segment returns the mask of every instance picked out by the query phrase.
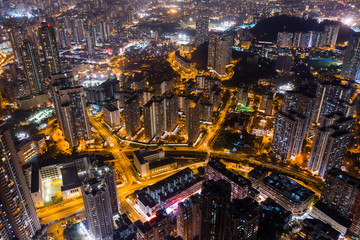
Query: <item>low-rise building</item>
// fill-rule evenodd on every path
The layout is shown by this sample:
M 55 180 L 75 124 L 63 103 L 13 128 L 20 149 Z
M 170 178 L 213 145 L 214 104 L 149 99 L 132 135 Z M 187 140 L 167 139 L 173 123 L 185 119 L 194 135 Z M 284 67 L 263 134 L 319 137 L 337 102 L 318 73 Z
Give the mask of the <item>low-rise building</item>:
M 46 138 L 44 134 L 40 134 L 30 139 L 25 140 L 20 143 L 17 147 L 17 154 L 19 158 L 22 165 L 29 161 L 35 157 L 42 154 L 47 151 Z
M 302 216 L 307 210 L 310 206 L 314 198 L 315 193 L 296 182 L 281 174 L 274 172 L 263 179 L 259 185 L 259 189 L 260 193 L 269 197 L 276 201 L 279 204 L 286 209 L 292 212 L 294 216 Z
M 158 204 L 148 193 L 144 192 L 140 192 L 139 194 L 136 194 L 136 203 L 139 207 L 146 215 L 151 216 L 159 209 L 159 205 Z
M 187 198 L 200 190 L 203 182 L 203 179 L 197 175 L 194 175 L 192 170 L 189 168 L 185 169 L 168 177 L 162 180 L 139 191 L 136 195 L 136 203 L 143 211 L 143 212 L 149 216 L 153 215 L 156 211 L 160 209 L 164 209 L 178 203 L 182 200 Z
M 338 240 L 340 236 L 340 232 L 337 231 L 328 224 L 325 223 L 317 219 L 305 219 L 303 222 L 303 227 L 300 233 L 302 236 L 306 236 L 307 239 L 312 240 L 324 239 L 331 240 Z
M 345 234 L 352 224 L 351 220 L 342 216 L 326 206 L 322 201 L 318 201 L 313 207 L 310 216 L 323 222 L 330 225 L 332 228 L 339 232 L 340 232 L 341 235 L 345 235 Z
M 161 149 L 159 149 L 155 151 L 151 151 L 145 148 L 136 151 L 135 150 L 133 154 L 134 164 L 136 169 L 141 176 L 145 178 L 153 176 L 161 173 L 167 171 L 177 168 L 177 162 L 176 162 L 171 158 L 166 158 L 165 156 L 165 152 Z

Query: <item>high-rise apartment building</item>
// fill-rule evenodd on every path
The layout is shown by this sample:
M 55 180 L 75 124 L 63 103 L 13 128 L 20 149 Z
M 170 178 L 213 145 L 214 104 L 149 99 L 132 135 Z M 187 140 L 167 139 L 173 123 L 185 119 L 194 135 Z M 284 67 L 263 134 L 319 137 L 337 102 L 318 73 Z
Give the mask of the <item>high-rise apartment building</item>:
M 350 219 L 352 223 L 349 231 L 357 236 L 360 236 L 360 180 L 338 169 L 332 169 L 327 172 L 325 179 L 326 179 L 320 200 L 330 209 L 336 212 L 342 216 Z
M 279 112 L 277 116 L 272 144 L 273 149 L 277 156 L 281 157 L 282 159 L 295 158 L 296 155 L 300 154 L 302 149 L 303 143 L 306 133 L 306 118 L 303 117 L 295 113 L 291 112 L 287 113 Z
M 357 81 L 360 80 L 360 33 L 354 33 L 350 38 L 345 54 L 340 76 L 343 78 Z
M 11 47 L 14 55 L 19 65 L 22 61 L 21 52 L 19 48 L 20 46 L 18 39 L 19 36 L 22 36 L 22 34 L 19 34 L 19 33 L 15 27 L 9 27 L 7 31 L 8 31 L 8 37 L 11 44 Z
M 286 113 L 291 113 L 289 112 L 295 113 L 305 119 L 305 123 L 304 128 L 305 134 L 306 136 L 308 132 L 310 127 L 314 109 L 315 101 L 315 96 L 310 95 L 305 92 L 295 91 L 288 91 L 285 95 L 283 104 L 282 109 L 282 111 Z
M 94 46 L 95 42 L 94 44 L 93 39 L 91 36 L 92 32 L 88 30 L 86 32 L 86 44 L 87 52 L 88 56 L 93 56 L 94 54 Z
M 91 179 L 86 179 L 83 183 L 83 185 L 81 189 L 87 217 L 89 228 L 95 239 L 109 240 L 113 240 L 113 233 L 114 227 L 113 218 L 113 214 L 111 202 L 110 192 L 105 180 L 94 178 Z
M 24 40 L 22 44 L 20 49 L 22 60 L 24 70 L 27 81 L 31 94 L 32 95 L 38 95 L 44 93 L 46 89 L 44 77 L 42 67 L 40 63 L 40 59 L 39 57 L 38 50 L 34 45 L 33 43 L 28 40 Z
M 288 48 L 292 47 L 293 40 L 293 36 L 294 34 L 290 32 L 278 32 L 277 39 L 277 45 L 282 48 Z
M 319 174 L 322 177 L 324 177 L 325 173 L 329 170 L 333 168 L 341 168 L 348 144 L 349 144 L 351 133 L 351 129 L 355 119 L 349 117 L 345 117 L 340 114 L 332 114 L 324 117 L 323 116 L 320 128 L 316 129 L 308 164 L 308 169 Z
M 202 224 L 201 228 L 202 234 L 200 239 L 204 240 L 219 239 L 223 239 L 226 229 L 226 223 L 228 208 L 230 202 L 231 192 L 231 185 L 224 180 L 214 181 L 211 180 L 204 183 L 202 189 L 202 195 L 204 203 L 202 210 Z
M 165 93 L 160 97 L 153 97 L 145 104 L 143 109 L 144 111 L 144 121 L 145 135 L 146 139 L 150 140 L 157 136 L 159 137 L 164 131 L 168 131 L 168 132 L 172 131 L 175 127 L 177 123 L 178 117 L 178 105 L 177 96 L 171 93 Z
M 144 105 L 144 120 L 145 136 L 147 140 L 151 140 L 156 136 L 160 137 L 159 136 L 163 133 L 164 129 L 164 109 L 162 104 L 161 97 L 153 97 L 149 102 Z
M 186 130 L 188 137 L 188 141 L 193 142 L 195 141 L 200 131 L 200 102 L 201 101 L 197 100 L 186 99 Z
M 110 164 L 104 164 L 96 163 L 91 166 L 90 170 L 90 174 L 91 174 L 97 178 L 100 179 L 104 180 L 108 188 L 109 192 L 110 199 L 113 216 L 119 214 L 120 210 L 118 196 L 116 181 L 115 172 L 113 166 Z
M 328 115 L 338 111 L 342 112 L 346 117 L 352 117 L 352 113 L 345 110 L 348 108 L 341 107 L 345 105 L 344 104 L 348 103 L 352 95 L 353 90 L 350 86 L 341 85 L 340 83 L 332 82 L 318 82 L 316 88 L 315 97 L 316 95 L 313 117 L 312 122 L 316 123 L 320 123 L 321 116 Z
M 52 96 L 59 125 L 63 133 L 71 148 L 76 147 L 83 141 L 89 140 L 91 137 L 91 133 L 89 121 L 87 113 L 86 105 L 83 87 L 80 86 L 76 87 L 72 87 L 72 77 L 70 73 L 62 73 L 60 74 L 56 74 L 51 76 Z
M 56 39 L 55 29 L 48 24 L 44 23 L 43 23 L 39 29 L 39 35 L 40 39 L 46 66 L 47 74 L 47 76 L 51 76 L 51 74 L 53 74 L 60 73 L 62 70 L 60 57 Z
M 188 199 L 183 202 L 179 203 L 177 213 L 177 233 L 182 239 L 187 240 L 191 240 L 197 237 L 199 238 L 201 233 L 202 211 L 202 197 L 199 195 L 193 195 Z
M 326 45 L 335 46 L 337 41 L 338 34 L 340 29 L 340 26 L 334 25 L 326 25 L 322 34 L 324 39 L 324 45 Z
M 220 33 L 211 33 L 209 37 L 208 56 L 208 64 L 207 62 L 208 67 L 214 71 L 219 75 L 224 76 L 222 75 L 226 75 L 226 66 L 230 63 L 232 50 L 233 40 L 233 36 L 231 35 L 227 35 Z
M 196 47 L 209 40 L 209 19 L 208 12 L 206 11 L 199 13 L 196 20 L 196 26 L 195 41 L 195 45 Z
M 173 131 L 177 124 L 178 120 L 178 108 L 179 110 L 178 96 L 172 93 L 164 93 L 162 96 L 162 103 L 164 110 L 164 127 L 165 131 L 169 132 Z
M 30 240 L 41 227 L 34 205 L 31 198 L 19 160 L 17 157 L 15 147 L 10 134 L 4 123 L 0 123 L 0 204 L 0 239 L 11 239 Z
M 138 97 L 135 95 L 131 95 L 125 102 L 124 106 L 125 120 L 126 134 L 128 138 L 130 138 L 134 136 L 141 127 L 140 116 L 140 109 Z

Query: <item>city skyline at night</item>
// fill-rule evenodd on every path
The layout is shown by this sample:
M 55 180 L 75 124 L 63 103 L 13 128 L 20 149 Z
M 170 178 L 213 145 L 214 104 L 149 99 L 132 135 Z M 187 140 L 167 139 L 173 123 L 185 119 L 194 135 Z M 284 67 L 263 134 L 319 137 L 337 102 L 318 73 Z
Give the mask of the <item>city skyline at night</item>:
M 264 0 L 256 1 L 224 0 L 0 0 L 0 240 L 241 240 L 360 239 L 360 98 L 360 2 L 356 0 L 331 1 L 327 0 Z

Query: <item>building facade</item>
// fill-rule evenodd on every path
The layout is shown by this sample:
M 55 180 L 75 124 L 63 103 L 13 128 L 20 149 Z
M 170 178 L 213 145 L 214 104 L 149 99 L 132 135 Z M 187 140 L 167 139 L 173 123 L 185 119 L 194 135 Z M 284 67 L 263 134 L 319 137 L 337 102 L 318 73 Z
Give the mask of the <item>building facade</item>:
M 350 38 L 347 49 L 346 50 L 342 68 L 340 76 L 343 78 L 349 79 L 357 81 L 360 80 L 360 50 L 359 52 L 360 46 L 360 33 L 354 33 Z
M 33 43 L 28 40 L 24 40 L 20 48 L 20 50 L 22 58 L 22 62 L 25 74 L 30 91 L 31 95 L 36 96 L 34 95 L 39 95 L 45 93 L 46 88 L 44 76 L 40 62 L 40 58 L 39 55 L 38 50 L 34 45 L 34 43 Z
M 82 190 L 82 194 L 86 211 L 89 228 L 96 240 L 97 239 L 108 240 L 112 240 L 113 232 L 114 228 L 113 219 L 113 213 L 111 203 L 111 199 L 109 189 L 104 180 L 93 178 L 91 179 L 86 179 L 83 183 Z
M 57 44 L 56 39 L 55 29 L 53 27 L 46 23 L 42 23 L 41 27 L 39 29 L 39 35 L 42 48 L 45 60 L 47 73 L 47 76 L 51 77 L 51 74 L 56 74 L 62 72 L 61 62 L 58 48 Z
M 0 167 L 0 230 L 1 236 L 5 239 L 10 239 L 31 240 L 37 231 L 41 229 L 41 226 L 33 202 L 22 171 L 19 159 L 17 157 L 15 148 L 11 138 L 9 130 L 7 130 L 3 122 L 0 126 L 0 160 L 1 158 Z
M 225 35 L 218 33 L 211 33 L 209 37 L 208 58 L 208 63 L 207 61 L 208 68 L 212 69 L 214 72 L 221 76 L 227 75 L 226 74 L 226 66 L 230 63 L 231 57 L 233 37 L 230 35 Z
M 72 78 L 69 73 L 62 73 L 60 74 L 52 75 L 52 95 L 56 113 L 58 120 L 60 128 L 63 133 L 65 138 L 69 143 L 70 148 L 73 148 L 79 146 L 81 142 L 84 142 L 91 139 L 91 133 L 89 121 L 87 113 L 86 105 L 83 87 L 72 87 Z

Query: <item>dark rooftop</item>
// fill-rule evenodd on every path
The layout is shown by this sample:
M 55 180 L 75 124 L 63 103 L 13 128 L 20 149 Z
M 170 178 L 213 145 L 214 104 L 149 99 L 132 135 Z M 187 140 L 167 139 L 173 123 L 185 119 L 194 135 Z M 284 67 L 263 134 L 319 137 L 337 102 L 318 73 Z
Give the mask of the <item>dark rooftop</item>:
M 262 177 L 267 175 L 269 171 L 264 168 L 260 166 L 256 166 L 255 168 L 248 173 L 248 177 L 251 177 L 255 179 L 258 179 Z
M 110 112 L 113 112 L 119 110 L 114 104 L 110 103 L 107 103 L 102 106 Z
M 225 168 L 227 167 L 224 164 L 217 160 L 212 160 L 207 164 L 211 167 L 215 169 L 225 176 L 227 177 L 235 183 L 239 185 L 240 186 L 246 186 L 251 185 L 251 184 L 250 180 L 246 179 L 246 178 L 239 174 L 236 174 Z
M 335 221 L 341 225 L 347 228 L 349 228 L 350 227 L 352 223 L 351 220 L 347 219 L 348 218 L 343 217 L 331 209 L 326 206 L 322 201 L 318 201 L 314 206 L 314 208 L 316 208 L 327 215 L 328 216 Z
M 174 163 L 174 159 L 170 157 L 169 157 L 162 159 L 158 161 L 154 161 L 149 163 L 149 169 L 152 169 L 167 165 L 173 163 Z
M 63 168 L 61 169 L 62 175 L 63 186 L 61 187 L 61 191 L 65 191 L 70 189 L 77 188 L 81 186 L 81 184 L 78 177 L 77 170 L 75 167 L 66 167 L 68 168 Z
M 279 173 L 273 172 L 275 173 L 270 174 L 270 176 L 266 177 L 263 179 L 263 183 L 269 186 L 274 189 L 275 189 L 282 194 L 293 201 L 297 202 L 306 200 L 314 196 L 314 192 L 287 177 L 286 176 Z
M 134 155 L 136 156 L 140 163 L 141 164 L 145 164 L 146 162 L 144 158 L 145 157 L 163 152 L 162 148 L 155 151 L 150 151 L 150 150 L 146 148 L 141 148 L 143 149 L 140 149 L 136 151 L 134 151 Z
M 137 197 L 139 200 L 144 206 L 148 206 L 148 207 L 152 208 L 156 206 L 156 202 L 154 200 L 148 193 L 144 192 L 141 192 L 137 194 Z
M 31 180 L 31 193 L 39 192 L 39 180 L 40 182 L 39 175 L 39 170 L 38 166 L 34 165 L 32 165 Z
M 186 168 L 182 170 L 160 181 L 152 185 L 151 185 L 147 187 L 151 190 L 149 191 L 156 191 L 154 190 L 162 188 L 162 186 L 166 186 L 169 182 L 173 182 L 176 179 L 178 179 L 186 174 L 191 175 L 193 174 L 193 172 L 190 168 Z
M 251 220 L 256 217 L 260 214 L 260 209 L 261 209 L 258 203 L 253 199 L 248 197 L 249 198 L 241 199 L 235 199 L 231 202 L 229 206 L 228 213 L 233 219 L 244 219 Z

